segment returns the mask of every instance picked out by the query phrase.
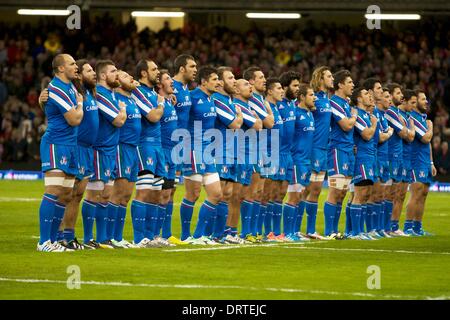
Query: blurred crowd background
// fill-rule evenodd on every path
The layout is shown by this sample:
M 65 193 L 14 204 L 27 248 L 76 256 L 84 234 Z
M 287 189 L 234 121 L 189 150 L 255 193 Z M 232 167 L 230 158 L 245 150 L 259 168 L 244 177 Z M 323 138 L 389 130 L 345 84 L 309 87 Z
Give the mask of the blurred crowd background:
M 242 71 L 252 65 L 259 65 L 268 76 L 276 76 L 289 69 L 300 71 L 305 82 L 309 82 L 312 71 L 316 66 L 327 65 L 334 71 L 344 68 L 350 70 L 356 83 L 370 76 L 378 76 L 384 83 L 397 82 L 410 89 L 421 88 L 426 90 L 430 105 L 429 117 L 434 123 L 434 137 L 432 143 L 434 161 L 439 173 L 438 179 L 448 180 L 450 173 L 450 159 L 448 148 L 450 137 L 449 115 L 450 103 L 450 22 L 423 20 L 409 30 L 386 32 L 328 24 L 309 24 L 282 30 L 254 28 L 244 32 L 233 31 L 222 27 L 208 28 L 198 24 L 186 23 L 183 29 L 171 30 L 167 25 L 157 33 L 147 29 L 138 32 L 134 20 L 122 25 L 107 15 L 90 20 L 84 18 L 82 30 L 71 30 L 43 20 L 37 27 L 24 24 L 9 25 L 0 22 L 0 169 L 5 163 L 26 164 L 39 171 L 39 143 L 46 126 L 44 115 L 38 104 L 42 77 L 52 76 L 51 63 L 54 55 L 61 52 L 70 53 L 77 59 L 86 57 L 94 64 L 97 59 L 111 59 L 121 68 L 134 75 L 134 64 L 141 58 L 151 58 L 161 67 L 171 69 L 174 58 L 181 53 L 188 53 L 197 58 L 199 64 L 226 65 L 232 67 L 237 77 L 241 76 Z

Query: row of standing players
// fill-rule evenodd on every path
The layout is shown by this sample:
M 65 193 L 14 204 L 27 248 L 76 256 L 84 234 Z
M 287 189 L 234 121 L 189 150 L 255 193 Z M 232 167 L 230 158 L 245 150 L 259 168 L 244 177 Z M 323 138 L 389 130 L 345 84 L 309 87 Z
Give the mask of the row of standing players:
M 377 79 L 368 79 L 362 88 L 355 89 L 350 75 L 346 70 L 332 74 L 327 67 L 316 68 L 312 76 L 311 86 L 301 83 L 301 75 L 291 71 L 266 80 L 260 68 L 252 67 L 244 71 L 243 78 L 236 80 L 230 68 L 197 67 L 194 58 L 188 55 L 180 55 L 174 62 L 177 73 L 173 80 L 166 70 L 159 70 L 154 61 L 144 60 L 137 62 L 136 71 L 139 82 L 125 72 L 117 69 L 112 61 L 99 61 L 93 69 L 86 60 L 75 61 L 71 56 L 62 54 L 55 57 L 53 64 L 55 76 L 40 98 L 48 119 L 48 127 L 41 144 L 42 169 L 45 173 L 45 192 L 40 209 L 40 251 L 64 251 L 77 249 L 151 247 L 190 244 L 252 243 L 264 241 L 306 241 L 310 239 L 344 239 L 338 231 L 339 218 L 343 199 L 349 187 L 355 189 L 347 208 L 346 237 L 356 239 L 372 239 L 383 236 L 398 235 L 398 217 L 394 215 L 391 223 L 392 206 L 404 201 L 404 185 L 413 182 L 410 218 L 405 224 L 406 234 L 422 234 L 421 215 L 433 168 L 428 149 L 431 124 L 426 118 L 426 97 L 420 109 L 416 99 L 423 100 L 425 93 L 414 94 L 416 106 L 411 103 L 412 97 L 403 105 L 401 87 L 394 85 L 385 90 Z M 205 137 L 210 129 L 219 129 L 223 137 L 239 129 L 246 134 L 253 132 L 258 139 L 257 161 L 251 162 L 252 145 L 242 144 L 237 148 L 225 138 L 221 158 L 205 159 L 204 154 L 211 142 Z M 180 207 L 181 240 L 173 236 L 171 224 L 175 189 L 179 172 L 183 173 L 186 192 Z M 172 154 L 177 142 L 172 136 L 178 128 L 187 129 L 192 139 L 187 163 L 180 165 Z M 327 171 L 330 190 L 324 208 L 326 233 L 322 236 L 315 231 L 318 198 L 325 175 Z M 134 240 L 131 244 L 122 237 L 126 212 L 134 187 L 137 193 L 131 205 Z M 206 199 L 201 206 L 195 232 L 191 235 L 191 222 L 194 206 L 203 185 L 206 192 Z M 79 205 L 85 192 L 82 208 L 84 235 L 83 246 L 75 237 L 74 231 Z M 300 232 L 304 208 L 308 214 L 306 235 Z M 187 88 L 196 76 L 199 86 L 191 91 Z M 201 122 L 201 135 L 194 129 Z M 96 242 L 93 236 L 94 220 L 96 224 Z M 416 163 L 412 166 L 406 162 L 412 158 Z M 334 95 L 329 100 L 329 91 L 335 89 Z M 239 215 L 242 229 L 238 236 Z M 413 136 L 412 149 L 407 143 Z M 267 133 L 267 140 L 263 139 L 262 131 Z

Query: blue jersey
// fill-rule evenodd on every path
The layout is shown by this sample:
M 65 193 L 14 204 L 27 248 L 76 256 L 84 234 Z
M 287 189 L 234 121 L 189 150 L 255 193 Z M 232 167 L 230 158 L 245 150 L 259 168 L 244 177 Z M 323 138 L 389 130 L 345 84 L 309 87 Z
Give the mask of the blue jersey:
M 45 104 L 44 110 L 48 121 L 48 125 L 45 133 L 42 138 L 45 141 L 50 144 L 70 145 L 73 146 L 77 144 L 77 127 L 70 126 L 64 117 L 65 113 L 76 107 L 77 103 L 76 96 L 76 90 L 72 83 L 66 83 L 57 77 L 54 77 L 48 86 L 49 96 L 48 100 Z
M 250 98 L 248 103 L 251 109 L 257 113 L 258 117 L 262 120 L 264 120 L 268 115 L 265 104 L 265 100 L 264 96 L 256 93 L 253 93 L 251 97 Z
M 171 101 L 169 99 L 165 99 L 164 111 L 163 115 L 160 120 L 161 126 L 161 137 L 162 147 L 166 149 L 172 149 L 177 143 L 176 141 L 172 141 L 171 137 L 173 132 L 178 128 L 178 119 L 177 112 Z
M 141 115 L 140 111 L 135 102 L 131 96 L 126 96 L 116 92 L 115 94 L 118 101 L 122 101 L 126 106 L 127 118 L 123 126 L 119 129 L 120 133 L 119 142 L 122 144 L 127 144 L 135 146 L 138 146 L 140 138 L 141 128 Z
M 329 147 L 338 149 L 347 152 L 353 152 L 354 141 L 353 140 L 353 133 L 354 129 L 347 131 L 342 130 L 338 123 L 342 119 L 351 117 L 351 108 L 349 105 L 347 100 L 340 97 L 336 95 L 333 95 L 330 100 L 330 103 L 332 111 L 332 118 L 331 122 L 330 131 Z
M 278 144 L 279 151 L 281 150 L 281 146 L 280 141 L 282 133 L 283 127 L 283 121 L 278 109 L 278 108 L 275 104 L 269 103 L 270 106 L 274 117 L 274 124 L 272 128 L 267 130 L 267 140 L 268 154 L 271 155 L 272 153 L 272 149 L 271 151 L 272 145 L 272 136 L 276 129 L 278 132 L 278 140 L 275 140 L 275 143 Z
M 83 118 L 78 128 L 78 132 L 77 143 L 82 146 L 88 147 L 92 146 L 95 142 L 97 137 L 99 126 L 99 122 L 98 107 L 95 98 L 92 94 L 92 92 L 86 89 L 86 93 L 83 102 L 83 109 L 84 113 Z
M 96 90 L 96 97 L 99 110 L 99 129 L 96 141 L 94 144 L 94 148 L 109 148 L 117 146 L 119 142 L 119 128 L 115 127 L 112 123 L 119 113 L 119 107 L 114 92 L 101 85 L 97 85 Z
M 177 103 L 175 104 L 175 108 L 178 118 L 178 127 L 180 128 L 187 129 L 188 125 L 190 109 L 192 105 L 192 103 L 189 88 L 188 90 L 188 85 L 183 85 L 180 81 L 173 80 L 174 93 L 176 97 Z
M 412 143 L 412 167 L 415 168 L 430 167 L 431 165 L 430 143 L 425 143 L 421 141 L 421 140 L 428 130 L 428 126 L 426 122 L 428 115 L 419 113 L 416 111 L 412 111 L 410 115 L 414 122 L 415 126 L 415 137 Z
M 329 140 L 330 130 L 330 125 L 332 113 L 332 110 L 328 96 L 328 94 L 322 91 L 320 91 L 315 93 L 317 99 L 315 103 L 316 110 L 313 111 L 313 114 L 315 122 L 314 148 L 323 149 L 327 149 Z
M 393 128 L 394 132 L 393 136 L 389 139 L 388 144 L 389 160 L 391 161 L 394 159 L 398 160 L 402 160 L 403 155 L 402 138 L 397 134 L 403 129 L 403 125 L 400 120 L 399 110 L 396 106 L 392 106 L 386 111 L 385 116 L 389 124 L 389 126 Z
M 379 143 L 380 132 L 381 133 L 387 133 L 389 129 L 389 125 L 387 119 L 386 119 L 384 110 L 380 109 L 377 108 L 379 107 L 375 107 L 373 112 L 376 117 L 377 117 L 378 121 L 376 132 L 374 138 L 374 142 L 377 148 L 377 154 L 378 160 L 382 161 L 386 161 L 389 159 L 388 146 L 388 142 L 387 140 L 381 143 Z
M 315 123 L 313 113 L 300 107 L 296 107 L 295 131 L 294 134 L 296 138 L 293 142 L 292 151 L 292 155 L 294 164 L 297 165 L 301 164 L 304 165 L 311 165 L 312 151 L 314 142 L 315 128 Z
M 233 101 L 234 105 L 240 107 L 243 117 L 243 123 L 241 127 L 241 130 L 245 132 L 249 130 L 255 130 L 251 128 L 255 125 L 256 119 L 252 113 L 249 104 L 239 99 L 234 98 Z M 250 148 L 248 143 L 239 143 L 238 145 L 240 150 L 236 150 L 238 155 L 239 154 L 244 153 L 247 157 L 250 153 Z M 253 151 L 256 152 L 256 149 Z M 242 142 L 244 141 L 239 141 Z
M 412 149 L 412 143 L 403 139 L 402 141 L 403 145 L 402 147 L 403 153 L 403 162 L 408 168 L 408 164 L 410 166 L 411 161 Z M 405 122 L 408 129 L 410 129 L 410 122 L 409 124 L 410 118 L 410 113 L 399 109 L 399 114 Z
M 231 97 L 227 95 L 224 95 L 221 93 L 216 92 L 211 96 L 215 106 L 217 115 L 215 125 L 216 128 L 221 131 L 223 139 L 223 156 L 229 155 L 233 153 L 234 145 L 234 132 L 228 129 L 228 126 L 235 120 L 236 116 L 236 111 Z M 233 140 L 232 138 L 230 142 L 227 138 L 227 131 L 229 137 L 233 135 Z
M 296 118 L 295 113 L 295 109 L 296 109 L 294 101 L 289 101 L 288 99 L 284 98 L 281 102 L 277 103 L 279 113 L 282 119 L 283 123 L 283 127 L 280 133 L 280 153 L 290 153 L 292 146 L 294 138 L 295 122 Z
M 141 124 L 142 128 L 141 130 L 140 143 L 150 143 L 156 146 L 161 146 L 161 134 L 160 121 L 155 122 L 151 122 L 147 119 L 147 115 L 149 114 L 152 109 L 157 108 L 158 101 L 157 94 L 154 90 L 146 85 L 141 83 L 142 84 L 132 91 L 132 97 L 135 101 L 140 110 L 142 115 Z
M 192 104 L 190 112 L 188 127 L 191 137 L 192 150 L 202 151 L 207 146 L 210 144 L 210 139 L 204 137 L 205 132 L 209 129 L 215 128 L 215 123 L 217 115 L 215 105 L 212 98 L 205 93 L 199 88 L 195 88 L 191 93 Z M 201 124 L 201 135 L 198 131 L 194 132 L 194 126 L 199 126 L 199 121 Z
M 357 119 L 355 125 L 354 140 L 357 150 L 356 158 L 360 160 L 375 161 L 376 151 L 374 136 L 369 140 L 362 139 L 362 132 L 366 129 L 371 127 L 372 125 L 370 118 L 370 114 L 364 110 L 358 108 L 358 114 Z

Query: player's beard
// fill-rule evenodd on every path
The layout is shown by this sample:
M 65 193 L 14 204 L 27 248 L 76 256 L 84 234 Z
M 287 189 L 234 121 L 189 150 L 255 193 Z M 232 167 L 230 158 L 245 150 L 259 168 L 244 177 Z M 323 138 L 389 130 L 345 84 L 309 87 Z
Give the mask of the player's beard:
M 293 91 L 289 88 L 286 90 L 286 94 L 285 95 L 288 100 L 293 100 L 295 99 L 295 95 Z
M 83 78 L 82 81 L 83 84 L 86 89 L 91 90 L 96 87 L 96 81 L 94 80 L 91 81 Z
M 120 86 L 120 82 L 118 80 L 110 81 L 107 80 L 106 82 L 108 86 L 112 88 L 116 88 Z
M 121 89 L 122 89 L 127 92 L 130 92 L 135 89 L 135 86 L 131 85 L 133 84 L 127 83 L 120 83 L 120 85 Z
M 227 94 L 232 95 L 235 93 L 235 89 L 234 91 L 233 87 L 229 86 L 228 84 L 224 83 L 224 90 Z
M 427 108 L 426 104 L 425 106 L 422 106 L 418 104 L 417 107 L 417 109 L 420 111 L 418 112 L 425 113 L 427 112 Z

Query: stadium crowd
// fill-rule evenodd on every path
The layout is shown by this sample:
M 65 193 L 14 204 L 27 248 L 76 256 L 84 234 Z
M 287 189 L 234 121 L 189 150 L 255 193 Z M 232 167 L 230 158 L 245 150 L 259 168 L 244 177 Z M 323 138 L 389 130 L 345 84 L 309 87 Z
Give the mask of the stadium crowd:
M 133 74 L 134 62 L 144 58 L 151 58 L 162 67 L 171 69 L 175 57 L 182 52 L 198 57 L 198 64 L 226 65 L 232 67 L 235 75 L 240 77 L 243 70 L 254 64 L 258 64 L 267 75 L 278 75 L 289 69 L 301 72 L 306 83 L 315 65 L 328 65 L 334 70 L 345 68 L 351 71 L 353 79 L 364 79 L 374 74 L 384 82 L 398 82 L 411 89 L 419 87 L 426 90 L 431 103 L 430 119 L 434 122 L 433 152 L 439 174 L 446 175 L 450 172 L 448 145 L 450 138 L 449 116 L 450 98 L 450 80 L 448 76 L 450 68 L 450 28 L 444 23 L 425 21 L 418 34 L 411 30 L 389 33 L 345 26 L 326 25 L 316 26 L 312 25 L 280 31 L 254 28 L 246 32 L 237 32 L 221 27 L 210 28 L 196 24 L 187 24 L 183 29 L 172 31 L 166 27 L 156 33 L 148 29 L 138 32 L 135 23 L 119 24 L 110 17 L 106 16 L 91 21 L 84 19 L 81 31 L 70 31 L 44 21 L 37 26 L 0 24 L 0 161 L 27 162 L 39 162 L 39 141 L 46 128 L 45 117 L 37 102 L 43 76 L 51 76 L 51 62 L 55 54 L 65 51 L 79 57 L 86 57 L 92 62 L 98 59 L 112 59 L 121 68 Z

